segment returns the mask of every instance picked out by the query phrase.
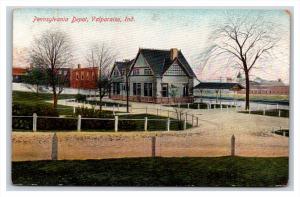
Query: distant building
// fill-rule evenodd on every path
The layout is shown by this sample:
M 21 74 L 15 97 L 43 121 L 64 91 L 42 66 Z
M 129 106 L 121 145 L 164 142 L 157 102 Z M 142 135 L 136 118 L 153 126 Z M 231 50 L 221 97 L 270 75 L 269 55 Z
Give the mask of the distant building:
M 128 61 L 116 62 L 111 73 L 111 77 L 113 82 L 110 97 L 114 99 L 126 100 L 126 77 L 128 77 L 129 85 L 129 100 L 139 102 L 164 103 L 178 103 L 176 102 L 184 103 L 193 102 L 193 83 L 196 76 L 181 51 L 175 48 L 169 50 L 147 49 L 139 49 L 135 59 Z
M 22 82 L 22 76 L 25 75 L 28 70 L 28 68 L 18 67 L 13 67 L 12 72 L 13 78 L 13 82 L 18 83 Z
M 82 68 L 80 64 L 77 65 L 79 66 L 75 69 L 71 69 L 70 72 L 70 86 L 71 88 L 84 89 L 96 89 L 97 87 L 98 69 L 97 67 L 88 67 Z
M 281 79 L 275 80 L 266 80 L 258 77 L 253 80 L 250 81 L 250 94 L 260 94 L 279 95 L 289 95 L 289 86 L 284 84 Z M 240 72 L 237 77 L 237 81 L 243 85 L 245 86 L 245 80 L 242 76 Z M 245 94 L 246 89 L 243 90 L 238 92 L 240 94 Z

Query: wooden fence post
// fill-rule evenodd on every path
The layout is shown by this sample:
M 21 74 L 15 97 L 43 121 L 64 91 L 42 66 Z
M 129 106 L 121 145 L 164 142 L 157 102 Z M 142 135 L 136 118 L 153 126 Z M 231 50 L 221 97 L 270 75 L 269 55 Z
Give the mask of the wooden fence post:
M 81 115 L 78 115 L 77 129 L 78 132 L 82 131 L 81 130 Z
M 236 136 L 232 135 L 231 140 L 231 156 L 235 156 L 235 137 Z
M 115 116 L 115 120 L 114 129 L 116 133 L 118 130 L 118 116 Z
M 170 131 L 170 118 L 168 118 L 167 121 L 167 131 Z
M 186 125 L 187 121 L 185 117 L 184 122 L 184 123 L 183 127 L 184 125 L 183 130 L 186 130 L 186 127 L 187 123 Z
M 35 113 L 33 113 L 33 132 L 36 132 L 37 130 L 37 114 Z
M 152 157 L 155 157 L 156 155 L 156 138 L 154 135 L 151 139 L 152 143 L 151 142 L 152 146 Z
M 52 139 L 52 147 L 51 156 L 51 160 L 57 160 L 58 158 L 58 139 L 56 133 L 57 132 L 55 132 Z
M 145 117 L 144 127 L 144 131 L 147 131 L 148 123 L 148 119 L 149 118 Z

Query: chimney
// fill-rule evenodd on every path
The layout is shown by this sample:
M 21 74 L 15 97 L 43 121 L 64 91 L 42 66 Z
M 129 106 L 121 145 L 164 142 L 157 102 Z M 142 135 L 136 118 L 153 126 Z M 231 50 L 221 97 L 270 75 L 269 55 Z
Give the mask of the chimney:
M 81 64 L 78 64 L 78 69 L 80 69 L 81 68 Z
M 172 61 L 176 58 L 178 57 L 178 49 L 176 48 L 171 48 L 170 51 L 170 57 Z

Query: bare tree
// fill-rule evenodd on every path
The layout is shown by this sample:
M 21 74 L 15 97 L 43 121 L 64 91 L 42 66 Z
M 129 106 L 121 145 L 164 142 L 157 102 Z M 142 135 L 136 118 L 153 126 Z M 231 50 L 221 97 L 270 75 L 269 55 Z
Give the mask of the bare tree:
M 105 44 L 101 42 L 101 44 L 92 45 L 89 50 L 86 58 L 88 63 L 90 66 L 98 68 L 98 70 L 97 77 L 95 78 L 97 86 L 99 92 L 100 106 L 100 111 L 102 111 L 102 103 L 103 97 L 109 93 L 111 87 L 111 83 L 110 74 L 112 66 L 117 56 L 116 52 Z
M 278 31 L 278 27 L 273 23 L 267 20 L 262 16 L 258 16 L 248 15 L 247 13 L 227 12 L 225 19 L 221 24 L 217 24 L 210 38 L 212 45 L 208 47 L 207 51 L 204 53 L 206 57 L 203 60 L 203 65 L 205 65 L 213 59 L 219 56 L 227 57 L 227 64 L 224 66 L 229 66 L 243 70 L 245 77 L 246 92 L 245 105 L 245 110 L 249 109 L 249 107 L 250 73 L 254 68 L 260 68 L 265 64 L 270 63 L 266 61 L 272 56 L 272 52 L 279 40 Z
M 60 74 L 62 68 L 71 65 L 72 57 L 70 42 L 68 36 L 64 33 L 60 31 L 46 30 L 48 31 L 43 32 L 40 37 L 34 40 L 30 54 L 30 61 L 34 67 L 39 67 L 43 69 L 46 73 L 47 77 L 47 84 L 52 88 L 53 98 L 53 108 L 57 109 L 57 103 L 58 97 L 64 89 L 65 84 L 68 79 Z

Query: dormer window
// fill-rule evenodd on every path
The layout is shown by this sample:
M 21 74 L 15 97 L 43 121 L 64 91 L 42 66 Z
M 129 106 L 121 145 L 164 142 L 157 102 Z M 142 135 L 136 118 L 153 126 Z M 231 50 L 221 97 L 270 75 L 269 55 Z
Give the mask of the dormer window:
M 139 75 L 139 69 L 138 68 L 134 68 L 133 71 L 133 75 Z
M 144 70 L 144 75 L 151 75 L 152 73 L 151 74 L 151 69 L 147 68 L 145 69 Z

